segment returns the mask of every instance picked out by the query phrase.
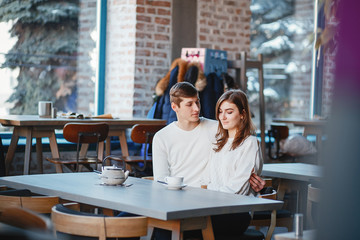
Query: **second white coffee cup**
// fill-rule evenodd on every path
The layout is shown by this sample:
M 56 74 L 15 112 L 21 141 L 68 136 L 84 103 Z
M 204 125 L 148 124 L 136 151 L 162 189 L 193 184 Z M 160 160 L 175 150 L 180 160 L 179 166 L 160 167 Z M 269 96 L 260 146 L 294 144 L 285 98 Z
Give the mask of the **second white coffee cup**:
M 166 178 L 164 179 L 166 183 L 170 186 L 181 186 L 183 185 L 183 181 L 184 177 L 170 176 L 166 176 L 168 177 L 164 177 Z

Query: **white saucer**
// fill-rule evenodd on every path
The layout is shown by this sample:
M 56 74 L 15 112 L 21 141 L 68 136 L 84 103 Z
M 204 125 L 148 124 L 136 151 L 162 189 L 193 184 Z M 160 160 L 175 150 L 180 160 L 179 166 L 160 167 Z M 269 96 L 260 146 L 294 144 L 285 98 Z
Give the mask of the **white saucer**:
M 169 190 L 179 190 L 187 186 L 188 185 L 184 184 L 180 186 L 177 186 L 165 185 Z

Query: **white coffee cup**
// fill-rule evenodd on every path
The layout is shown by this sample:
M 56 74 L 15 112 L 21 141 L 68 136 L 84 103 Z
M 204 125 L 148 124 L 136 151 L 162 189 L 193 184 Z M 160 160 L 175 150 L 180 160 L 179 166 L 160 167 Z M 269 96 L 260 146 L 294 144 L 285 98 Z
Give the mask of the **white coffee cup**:
M 170 186 L 181 186 L 183 185 L 183 181 L 184 177 L 170 176 L 166 176 L 168 177 L 164 177 L 166 178 L 164 179 L 166 183 Z
M 38 113 L 39 117 L 49 118 L 51 117 L 52 107 L 52 102 L 50 101 L 39 101 L 38 106 Z

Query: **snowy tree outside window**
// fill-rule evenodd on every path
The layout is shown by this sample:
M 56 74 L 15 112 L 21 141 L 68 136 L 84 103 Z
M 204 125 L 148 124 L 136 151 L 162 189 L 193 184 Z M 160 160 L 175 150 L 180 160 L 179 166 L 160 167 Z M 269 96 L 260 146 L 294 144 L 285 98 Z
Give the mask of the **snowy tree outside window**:
M 251 9 L 252 13 L 251 30 L 251 54 L 254 58 L 259 54 L 263 54 L 264 58 L 264 78 L 265 89 L 264 91 L 265 99 L 266 117 L 265 115 L 267 129 L 273 117 L 308 117 L 310 109 L 312 46 L 309 37 L 313 31 L 314 17 L 314 0 L 252 0 Z M 259 102 L 258 91 L 259 87 L 256 70 L 247 72 L 248 80 L 248 92 L 252 110 L 255 114 L 255 122 L 259 127 Z

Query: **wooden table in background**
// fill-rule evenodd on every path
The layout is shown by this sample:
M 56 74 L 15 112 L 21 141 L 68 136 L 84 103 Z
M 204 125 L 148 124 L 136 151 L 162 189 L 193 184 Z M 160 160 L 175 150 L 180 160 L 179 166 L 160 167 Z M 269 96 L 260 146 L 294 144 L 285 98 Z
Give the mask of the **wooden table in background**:
M 129 177 L 125 183 L 133 185 L 128 187 L 122 186 L 106 186 L 101 184 L 99 176 L 95 173 L 91 172 L 82 172 L 78 173 L 69 173 L 28 175 L 0 177 L 0 184 L 15 188 L 25 188 L 35 193 L 46 195 L 58 196 L 64 199 L 106 208 L 111 209 L 128 212 L 149 217 L 149 229 L 147 239 L 150 239 L 151 234 L 154 227 L 167 229 L 172 231 L 172 239 L 182 239 L 183 231 L 188 230 L 202 229 L 204 239 L 209 240 L 214 239 L 210 216 L 212 215 L 236 213 L 254 211 L 276 210 L 282 208 L 283 202 L 279 201 L 214 191 L 198 188 L 186 187 L 181 190 L 170 190 L 164 185 L 154 181 L 139 178 Z
M 42 166 L 42 145 L 41 138 L 45 137 L 49 138 L 51 153 L 53 158 L 57 158 L 60 157 L 55 134 L 55 129 L 62 129 L 66 123 L 89 123 L 104 122 L 109 124 L 109 136 L 106 141 L 106 155 L 110 155 L 110 148 L 111 144 L 110 139 L 111 136 L 117 136 L 119 137 L 122 154 L 125 156 L 129 155 L 126 136 L 126 129 L 130 128 L 136 124 L 166 123 L 166 121 L 157 119 L 134 118 L 128 119 L 99 119 L 95 118 L 89 119 L 83 119 L 53 118 L 41 118 L 36 115 L 10 115 L 6 116 L 0 116 L 0 124 L 9 127 L 14 127 L 10 145 L 7 152 L 5 160 L 6 173 L 8 175 L 9 167 L 14 157 L 19 138 L 20 137 L 25 137 L 26 139 L 24 166 L 23 175 L 29 174 L 32 142 L 32 138 L 36 138 L 37 163 L 41 173 L 43 171 Z

